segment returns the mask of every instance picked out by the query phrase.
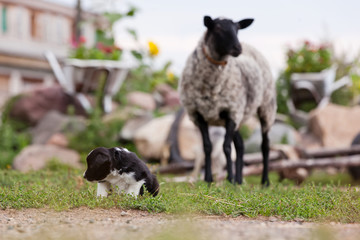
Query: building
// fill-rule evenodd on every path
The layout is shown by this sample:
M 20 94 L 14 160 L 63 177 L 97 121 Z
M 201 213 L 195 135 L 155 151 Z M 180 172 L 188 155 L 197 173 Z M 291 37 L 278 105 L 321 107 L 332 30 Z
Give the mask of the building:
M 22 92 L 40 85 L 51 85 L 55 83 L 55 79 L 53 75 L 50 67 L 44 57 L 44 52 L 48 50 L 52 51 L 58 58 L 65 58 L 69 53 L 75 25 L 76 9 L 42 0 L 0 0 L 0 105 L 10 96 Z M 82 12 L 82 18 L 83 20 L 81 24 L 82 34 L 86 39 L 86 45 L 93 45 L 96 38 L 96 25 L 103 20 L 101 16 L 87 12 Z

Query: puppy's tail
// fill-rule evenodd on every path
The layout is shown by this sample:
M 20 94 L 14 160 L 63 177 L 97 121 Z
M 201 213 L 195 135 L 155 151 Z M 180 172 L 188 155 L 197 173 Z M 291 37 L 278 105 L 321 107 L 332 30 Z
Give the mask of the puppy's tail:
M 148 181 L 145 182 L 145 186 L 148 191 L 153 195 L 153 197 L 157 196 L 159 192 L 159 184 L 155 175 L 151 174 L 149 177 Z

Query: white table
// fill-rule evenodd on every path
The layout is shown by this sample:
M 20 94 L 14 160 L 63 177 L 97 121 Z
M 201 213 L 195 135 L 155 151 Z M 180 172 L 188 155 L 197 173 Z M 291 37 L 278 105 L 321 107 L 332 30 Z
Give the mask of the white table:
M 52 52 L 46 52 L 45 55 L 59 83 L 68 94 L 75 95 L 79 100 L 82 105 L 87 111 L 91 111 L 92 107 L 85 95 L 88 94 L 93 83 L 95 75 L 99 72 L 105 72 L 106 76 L 103 91 L 103 100 L 102 98 L 103 109 L 106 114 L 112 111 L 112 97 L 118 92 L 126 77 L 130 69 L 133 67 L 120 61 L 104 60 L 91 60 L 69 59 L 64 59 L 64 65 L 62 68 Z M 82 85 L 81 89 L 75 89 L 78 84 Z

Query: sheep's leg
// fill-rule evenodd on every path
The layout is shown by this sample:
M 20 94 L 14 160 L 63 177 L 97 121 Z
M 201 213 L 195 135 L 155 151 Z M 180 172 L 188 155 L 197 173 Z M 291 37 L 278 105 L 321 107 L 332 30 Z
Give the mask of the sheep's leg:
M 232 119 L 230 119 L 228 112 L 222 112 L 221 114 L 220 112 L 220 117 L 225 120 L 225 128 L 226 130 L 225 137 L 223 145 L 223 150 L 225 154 L 226 158 L 227 168 L 227 172 L 228 174 L 227 179 L 229 182 L 233 182 L 232 160 L 231 157 L 231 144 L 233 140 L 235 129 L 236 125 Z
M 235 131 L 233 139 L 236 151 L 236 158 L 235 167 L 236 169 L 235 182 L 239 184 L 242 184 L 242 178 L 243 162 L 244 146 L 242 137 L 238 131 Z
M 266 129 L 266 124 L 264 119 L 260 117 L 260 121 L 262 130 L 262 142 L 261 147 L 263 158 L 263 170 L 261 184 L 266 187 L 270 185 L 270 182 L 268 177 L 268 173 L 269 151 L 270 147 L 269 145 L 268 130 L 264 130 Z
M 211 182 L 213 181 L 211 167 L 211 160 L 212 144 L 209 135 L 208 128 L 208 124 L 200 113 L 196 112 L 196 124 L 198 127 L 201 133 L 203 142 L 203 146 L 205 155 L 205 181 L 207 182 Z

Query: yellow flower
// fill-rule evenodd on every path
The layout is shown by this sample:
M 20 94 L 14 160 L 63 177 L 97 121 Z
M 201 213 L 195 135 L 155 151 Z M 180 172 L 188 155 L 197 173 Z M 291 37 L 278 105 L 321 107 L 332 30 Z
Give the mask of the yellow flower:
M 167 77 L 170 82 L 173 82 L 175 80 L 175 76 L 173 72 L 169 71 L 167 73 Z
M 159 49 L 158 47 L 154 42 L 150 41 L 148 43 L 149 48 L 149 52 L 150 56 L 152 56 L 153 57 L 158 55 L 159 53 Z

